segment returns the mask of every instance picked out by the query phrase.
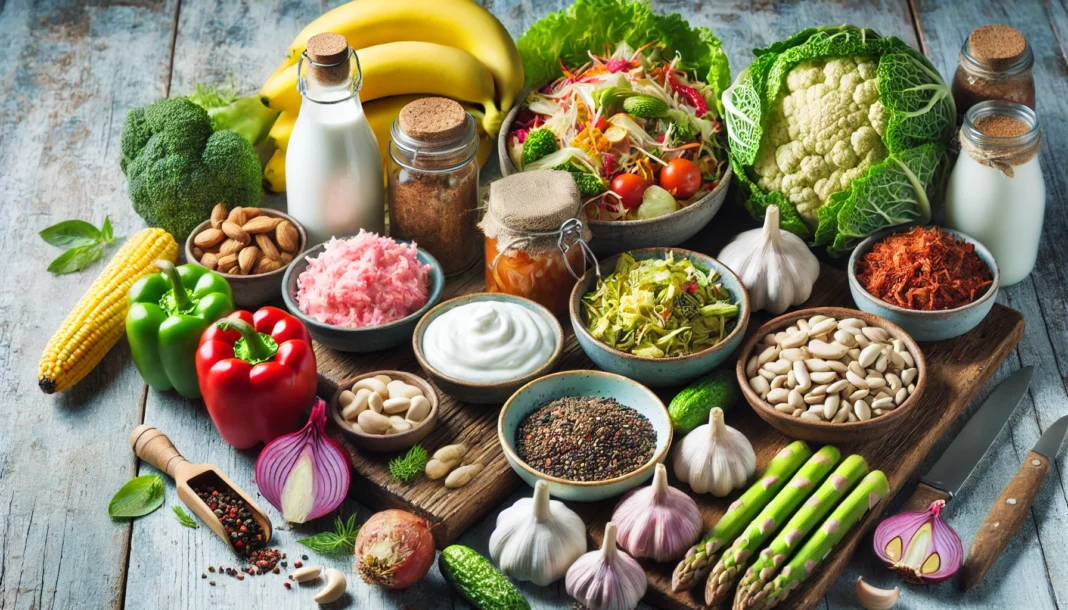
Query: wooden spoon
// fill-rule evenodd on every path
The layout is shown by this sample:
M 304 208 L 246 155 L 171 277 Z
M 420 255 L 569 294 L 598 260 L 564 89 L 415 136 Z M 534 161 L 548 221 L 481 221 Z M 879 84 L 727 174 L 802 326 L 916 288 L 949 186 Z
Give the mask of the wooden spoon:
M 129 436 L 129 445 L 138 457 L 174 479 L 179 497 L 185 505 L 234 550 L 231 541 L 220 520 L 202 499 L 198 496 L 192 487 L 206 484 L 217 489 L 227 488 L 244 500 L 265 535 L 264 545 L 269 542 L 273 530 L 270 520 L 258 505 L 215 466 L 208 464 L 192 464 L 180 454 L 166 435 L 154 427 L 143 424 L 135 428 Z

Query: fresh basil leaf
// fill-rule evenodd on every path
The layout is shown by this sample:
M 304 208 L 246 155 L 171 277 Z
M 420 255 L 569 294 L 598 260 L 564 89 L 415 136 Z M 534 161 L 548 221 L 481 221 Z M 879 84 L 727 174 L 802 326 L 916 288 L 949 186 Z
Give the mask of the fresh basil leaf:
M 110 243 L 114 241 L 113 228 L 109 217 L 106 216 L 100 232 L 101 234 L 101 241 L 106 243 Z
M 63 248 L 69 248 L 95 244 L 101 240 L 101 231 L 88 222 L 80 220 L 67 220 L 51 226 L 43 230 L 39 234 L 44 240 L 51 245 Z M 105 221 L 105 226 L 109 226 L 109 222 Z
M 162 479 L 159 475 L 143 475 L 130 480 L 120 488 L 113 497 L 108 506 L 109 515 L 113 518 L 133 518 L 146 515 L 156 510 L 164 503 L 164 487 Z
M 59 275 L 75 272 L 84 269 L 101 258 L 104 252 L 103 244 L 99 244 L 92 245 L 85 245 L 71 248 L 52 261 L 47 270 L 52 273 Z
M 355 540 L 360 528 L 355 525 L 356 514 L 352 513 L 347 522 L 343 522 L 339 515 L 335 520 L 335 532 L 322 532 L 313 536 L 299 540 L 299 543 L 317 552 L 325 554 L 352 554 L 355 546 Z

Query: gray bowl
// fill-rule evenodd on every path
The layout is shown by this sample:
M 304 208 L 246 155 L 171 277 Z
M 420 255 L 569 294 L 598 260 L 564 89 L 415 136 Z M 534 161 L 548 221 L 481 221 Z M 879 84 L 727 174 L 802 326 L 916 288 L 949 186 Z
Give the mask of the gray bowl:
M 707 225 L 722 207 L 733 175 L 732 169 L 728 166 L 721 181 L 715 188 L 686 207 L 667 215 L 652 219 L 623 221 L 587 220 L 593 235 L 590 245 L 595 254 L 601 257 L 641 248 L 676 246 L 691 238 Z M 519 97 L 519 101 L 506 116 L 498 135 L 498 150 L 501 172 L 504 177 L 519 172 L 508 155 L 507 140 L 511 126 L 530 90 L 528 89 Z
M 857 277 L 856 269 L 861 257 L 872 249 L 875 243 L 890 234 L 903 231 L 909 227 L 896 227 L 872 235 L 859 244 L 850 257 L 848 265 L 848 281 L 851 294 L 859 309 L 886 319 L 902 328 L 917 341 L 939 341 L 959 336 L 975 328 L 989 313 L 995 302 L 1000 280 L 998 267 L 993 256 L 985 246 L 966 234 L 942 227 L 942 230 L 973 245 L 978 256 L 992 271 L 993 281 L 987 292 L 971 303 L 961 307 L 947 310 L 929 311 L 911 310 L 894 305 L 877 298 L 864 289 Z
M 296 300 L 298 276 L 308 267 L 308 257 L 321 255 L 326 243 L 322 243 L 307 250 L 292 262 L 286 271 L 284 281 L 283 299 L 290 312 L 303 322 L 314 340 L 328 347 L 339 351 L 361 353 L 384 350 L 410 341 L 416 326 L 422 316 L 440 301 L 445 281 L 441 264 L 431 255 L 419 247 L 416 258 L 422 263 L 431 265 L 429 280 L 429 297 L 427 303 L 417 311 L 399 320 L 386 324 L 357 328 L 348 328 L 325 324 L 305 314 L 299 308 Z M 399 243 L 409 243 L 403 240 L 395 240 Z

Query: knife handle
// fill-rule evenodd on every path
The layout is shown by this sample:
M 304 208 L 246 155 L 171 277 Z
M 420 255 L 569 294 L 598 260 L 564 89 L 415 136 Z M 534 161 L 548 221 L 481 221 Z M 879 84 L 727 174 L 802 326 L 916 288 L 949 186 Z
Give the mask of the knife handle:
M 900 507 L 899 512 L 922 512 L 927 511 L 933 501 L 940 500 L 947 501 L 951 498 L 949 493 L 931 486 L 920 481 L 917 485 L 913 493 L 907 501 Z
M 1043 455 L 1034 451 L 1030 451 L 1020 469 L 994 504 L 973 541 L 963 568 L 962 590 L 966 591 L 978 585 L 1000 554 L 1022 525 L 1037 494 L 1049 467 L 1049 460 Z

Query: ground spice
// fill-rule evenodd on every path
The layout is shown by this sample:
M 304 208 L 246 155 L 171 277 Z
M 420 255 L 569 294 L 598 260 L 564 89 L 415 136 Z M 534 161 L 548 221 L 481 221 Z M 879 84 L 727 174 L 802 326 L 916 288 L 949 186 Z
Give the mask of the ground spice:
M 992 271 L 978 256 L 973 245 L 958 239 L 936 227 L 929 229 L 916 227 L 907 232 L 892 234 L 876 243 L 872 249 L 861 257 L 856 270 L 858 280 L 869 293 L 890 304 L 913 310 L 941 310 L 952 309 L 969 304 L 987 292 L 993 281 Z
M 1024 122 L 1018 119 L 1004 115 L 988 115 L 980 118 L 976 121 L 975 126 L 981 133 L 988 136 L 1009 138 L 1022 136 L 1030 131 L 1030 127 Z
M 540 472 L 570 481 L 601 481 L 621 476 L 634 471 L 646 464 L 652 459 L 656 444 L 656 433 L 650 421 L 633 408 L 620 405 L 615 399 L 595 397 L 564 397 L 555 400 L 533 411 L 521 421 L 516 434 L 516 452 L 519 458 Z
M 244 574 L 255 575 L 265 573 L 273 569 L 280 559 L 284 556 L 278 549 L 266 548 L 264 532 L 243 499 L 227 487 L 218 489 L 205 483 L 192 488 L 198 497 L 202 500 L 219 520 L 231 540 L 235 552 L 249 561 L 250 566 L 243 568 Z M 244 576 L 236 569 L 219 566 L 218 571 L 244 580 Z M 209 566 L 209 571 L 214 571 L 213 567 Z
M 985 100 L 1006 100 L 1016 102 L 1035 109 L 1035 87 L 1032 70 L 1033 56 L 1025 36 L 1014 28 L 1004 25 L 986 25 L 975 29 L 969 36 L 960 53 L 960 62 L 952 84 L 952 91 L 957 107 L 958 115 L 962 116 L 973 106 Z

